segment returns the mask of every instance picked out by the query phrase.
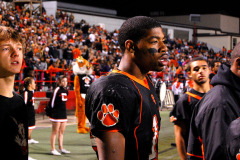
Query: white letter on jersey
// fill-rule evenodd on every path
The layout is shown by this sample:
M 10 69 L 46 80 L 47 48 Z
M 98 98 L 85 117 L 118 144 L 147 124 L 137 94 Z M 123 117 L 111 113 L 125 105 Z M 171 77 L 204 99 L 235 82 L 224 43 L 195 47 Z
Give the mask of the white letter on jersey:
M 67 101 L 67 94 L 65 93 L 61 93 L 62 101 Z
M 157 117 L 158 116 L 154 115 L 153 120 L 153 124 L 152 128 L 153 132 L 152 147 L 151 152 L 152 152 L 149 157 L 150 160 L 154 159 L 156 158 L 157 160 L 157 152 L 156 147 L 158 139 L 158 131 L 159 133 L 158 128 L 158 124 Z

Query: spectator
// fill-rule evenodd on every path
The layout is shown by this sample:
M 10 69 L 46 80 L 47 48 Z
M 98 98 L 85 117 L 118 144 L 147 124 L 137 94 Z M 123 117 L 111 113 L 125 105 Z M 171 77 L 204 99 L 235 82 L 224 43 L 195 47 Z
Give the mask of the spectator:
M 42 70 L 47 70 L 47 64 L 44 56 L 42 56 L 40 60 L 37 65 L 36 64 L 37 69 Z
M 59 43 L 61 44 L 57 46 L 57 49 L 59 53 L 59 59 L 63 59 L 63 48 L 64 44 L 63 43 Z
M 95 42 L 96 36 L 93 32 L 89 35 L 89 38 L 91 43 Z
M 80 55 L 81 57 L 81 52 L 78 45 L 76 45 L 72 52 L 73 54 L 73 59 L 75 59 L 79 57 Z
M 88 60 L 89 58 L 89 53 L 88 46 L 86 45 L 84 45 L 83 52 L 82 54 L 84 59 Z
M 78 47 L 81 51 L 83 57 L 93 63 L 100 63 L 102 58 L 108 62 L 108 66 L 118 65 L 121 59 L 122 55 L 119 47 L 117 35 L 118 35 L 118 29 L 110 33 L 99 26 L 94 25 L 90 25 L 84 20 L 74 23 L 75 19 L 72 13 L 63 12 L 60 10 L 57 11 L 56 18 L 52 16 L 48 16 L 45 14 L 31 17 L 26 9 L 21 9 L 21 7 L 16 7 L 16 10 L 12 9 L 8 10 L 2 6 L 0 6 L 1 11 L 0 20 L 2 26 L 13 26 L 19 32 L 22 37 L 24 46 L 24 59 L 27 67 L 38 69 L 41 62 L 41 57 L 43 56 L 46 63 L 49 65 L 50 60 L 58 61 L 56 59 L 66 60 L 68 67 L 73 59 L 73 55 L 70 50 L 74 48 L 69 49 L 68 45 L 78 45 Z M 168 72 L 172 75 L 176 75 L 176 70 L 178 66 L 183 66 L 190 61 L 192 57 L 202 56 L 206 58 L 207 56 L 209 63 L 210 67 L 213 60 L 218 60 L 221 62 L 229 63 L 230 56 L 232 51 L 224 47 L 227 53 L 226 56 L 222 50 L 218 53 L 215 53 L 212 49 L 208 49 L 206 43 L 196 43 L 178 38 L 174 39 L 167 37 L 166 44 L 169 50 L 170 59 Z M 66 51 L 70 51 L 68 55 Z M 50 44 L 53 44 L 52 48 Z
M 57 61 L 59 58 L 59 52 L 57 48 L 57 44 L 55 42 L 54 44 L 50 46 L 49 53 L 49 54 L 51 58 L 52 59 L 54 60 L 52 61 Z
M 67 60 L 67 65 L 70 65 L 73 59 L 73 54 L 72 49 L 73 45 L 71 44 L 69 44 L 68 47 L 63 50 L 63 58 Z
M 213 77 L 213 76 L 217 74 L 219 66 L 221 65 L 221 62 L 218 60 L 216 60 L 213 62 L 213 66 L 211 66 L 211 70 L 212 70 L 211 74 L 209 75 L 210 81 Z
M 52 86 L 52 88 L 55 88 L 56 84 L 55 82 L 60 74 L 59 72 L 63 71 L 63 70 L 62 68 L 58 68 L 57 63 L 58 62 L 54 62 L 53 61 L 49 62 L 52 63 L 49 67 L 47 71 L 46 72 L 48 75 L 47 80 L 49 80 L 54 81 L 52 82 L 50 84 L 54 84 Z M 48 87 L 49 85 L 49 83 L 48 82 Z
M 239 68 L 240 64 L 240 42 L 235 47 L 232 53 L 231 61 L 231 65 L 222 64 L 219 68 L 217 73 L 210 82 L 214 86 L 199 102 L 195 107 L 192 117 L 190 125 L 191 125 L 189 135 L 188 144 L 188 148 L 189 158 L 195 159 L 195 155 L 200 156 L 204 159 L 210 160 L 227 159 L 226 140 L 226 133 L 232 121 L 236 119 L 240 116 L 239 100 L 240 94 L 240 72 Z

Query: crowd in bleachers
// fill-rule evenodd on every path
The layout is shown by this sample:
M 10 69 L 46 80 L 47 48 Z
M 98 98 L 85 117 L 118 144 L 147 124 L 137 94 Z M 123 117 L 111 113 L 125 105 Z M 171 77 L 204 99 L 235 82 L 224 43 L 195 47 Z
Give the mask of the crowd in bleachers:
M 0 10 L 0 24 L 6 26 L 12 27 L 19 31 L 24 41 L 24 56 L 25 64 L 23 69 L 25 76 L 28 74 L 29 70 L 71 70 L 71 63 L 77 56 L 82 55 L 86 59 L 93 64 L 95 73 L 96 75 L 100 75 L 100 72 L 107 72 L 117 68 L 122 56 L 121 53 L 117 38 L 118 34 L 118 30 L 111 32 L 109 32 L 97 25 L 89 25 L 86 20 L 81 20 L 80 22 L 76 22 L 72 13 L 69 13 L 58 10 L 55 17 L 49 16 L 43 11 L 42 15 L 38 14 L 37 12 L 30 15 L 30 10 L 16 5 L 16 9 L 10 8 L 6 8 L 2 2 Z M 216 52 L 206 46 L 208 45 L 204 43 L 195 43 L 180 39 L 169 39 L 166 34 L 166 44 L 169 50 L 168 52 L 169 56 L 169 66 L 161 73 L 155 74 L 155 77 L 162 77 L 166 73 L 171 73 L 171 75 L 181 74 L 185 75 L 186 66 L 190 59 L 197 56 L 202 56 L 208 59 L 210 66 L 212 66 L 214 60 L 218 60 L 224 63 L 229 63 L 231 51 L 223 47 L 222 51 Z M 44 73 L 43 78 L 47 78 L 47 73 Z M 15 79 L 19 79 L 18 75 Z

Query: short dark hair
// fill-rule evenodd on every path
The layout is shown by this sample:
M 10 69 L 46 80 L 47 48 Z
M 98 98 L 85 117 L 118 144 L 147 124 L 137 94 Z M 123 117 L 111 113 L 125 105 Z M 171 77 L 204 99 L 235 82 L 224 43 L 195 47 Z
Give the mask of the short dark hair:
M 214 60 L 211 66 L 212 68 L 215 67 L 215 63 L 221 62 L 220 63 L 222 62 L 219 60 Z
M 192 59 L 188 64 L 188 66 L 187 71 L 191 71 L 191 63 L 197 61 L 205 61 L 207 64 L 208 65 L 208 63 L 206 59 L 202 57 L 196 57 Z M 210 66 L 208 66 L 208 67 L 209 67 Z
M 130 18 L 123 23 L 119 30 L 118 38 L 118 42 L 123 53 L 125 50 L 125 41 L 127 40 L 131 40 L 136 43 L 138 43 L 140 39 L 146 35 L 147 30 L 158 27 L 162 27 L 161 26 L 160 22 L 155 19 L 149 17 L 143 16 L 138 16 Z

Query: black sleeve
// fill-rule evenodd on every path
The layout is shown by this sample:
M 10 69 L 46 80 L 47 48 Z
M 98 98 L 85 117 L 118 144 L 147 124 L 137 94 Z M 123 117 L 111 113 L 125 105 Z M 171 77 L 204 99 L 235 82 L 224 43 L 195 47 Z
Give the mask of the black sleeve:
M 63 59 L 67 59 L 67 49 L 65 49 L 67 48 L 63 49 Z
M 189 105 L 188 99 L 188 95 L 184 94 L 186 95 L 184 95 L 181 97 L 180 98 L 176 103 L 173 108 L 172 113 L 171 111 L 170 116 L 175 116 L 173 117 L 177 118 L 176 122 L 179 121 L 190 121 L 191 119 L 191 111 L 188 109 L 191 109 Z
M 226 150 L 228 159 L 226 160 L 232 160 L 237 158 L 235 157 L 240 157 L 240 149 L 239 151 L 240 147 L 240 116 L 239 118 L 231 122 L 231 123 L 227 131 L 226 136 Z
M 135 107 L 141 104 L 137 104 L 135 96 L 129 90 L 122 87 L 117 87 L 115 88 L 107 88 L 103 89 L 101 93 L 96 95 L 93 91 L 92 93 L 93 88 L 89 88 L 86 98 L 86 103 L 85 101 L 86 109 L 86 114 L 91 124 L 91 131 L 93 135 L 98 136 L 98 133 L 102 131 L 117 131 L 121 132 L 125 136 L 127 135 L 130 130 L 131 125 L 134 121 L 135 123 L 134 116 L 137 112 Z
M 197 105 L 193 111 L 192 118 L 190 124 L 189 136 L 188 143 L 187 151 L 188 159 L 191 160 L 202 160 L 203 158 L 201 146 L 202 147 L 201 139 L 200 141 L 199 136 L 197 128 L 195 123 L 195 119 L 197 115 L 198 111 L 198 107 Z
M 227 104 L 220 104 L 215 107 L 211 107 L 211 109 L 206 110 L 202 118 L 197 125 L 200 138 L 202 139 L 203 146 L 203 150 L 205 159 L 211 160 L 226 159 L 226 155 L 225 150 L 226 143 L 225 142 L 226 132 L 231 121 L 229 117 L 228 112 L 223 109 L 223 106 Z

